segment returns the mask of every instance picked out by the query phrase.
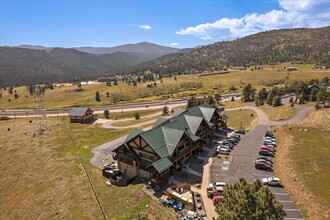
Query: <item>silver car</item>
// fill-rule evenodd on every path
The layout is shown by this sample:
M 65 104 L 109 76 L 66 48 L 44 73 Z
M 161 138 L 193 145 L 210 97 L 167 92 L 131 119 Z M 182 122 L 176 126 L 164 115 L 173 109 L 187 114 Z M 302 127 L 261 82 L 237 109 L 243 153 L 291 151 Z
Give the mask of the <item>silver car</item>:
M 262 183 L 269 186 L 282 186 L 280 179 L 275 177 L 271 177 L 267 178 L 263 178 L 262 180 Z

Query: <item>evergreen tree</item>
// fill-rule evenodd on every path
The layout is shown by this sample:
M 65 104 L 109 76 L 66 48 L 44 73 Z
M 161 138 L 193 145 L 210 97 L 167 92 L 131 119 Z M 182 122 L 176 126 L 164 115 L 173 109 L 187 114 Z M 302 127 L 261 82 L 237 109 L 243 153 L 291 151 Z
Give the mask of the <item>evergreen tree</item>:
M 116 77 L 114 80 L 114 85 L 118 85 L 118 81 Z
M 110 94 L 107 90 L 106 95 L 106 97 L 110 97 Z
M 103 111 L 105 112 L 103 113 L 105 118 L 107 118 L 108 119 L 110 115 L 110 111 L 108 109 Z
M 169 108 L 166 106 L 164 106 L 162 110 L 162 114 L 165 115 L 167 115 L 169 112 Z
M 272 105 L 274 97 L 274 95 L 272 91 L 271 90 L 268 94 L 266 101 L 266 102 L 268 105 Z
M 219 93 L 215 94 L 215 99 L 217 103 L 220 101 L 221 101 L 221 95 L 222 94 Z
M 140 119 L 140 113 L 139 112 L 135 112 L 133 115 L 136 120 Z
M 274 107 L 281 106 L 282 102 L 281 104 L 281 98 L 279 96 L 275 96 L 273 100 L 272 105 Z
M 215 104 L 215 103 L 214 99 L 212 95 L 209 95 L 207 98 L 207 103 L 212 106 L 216 105 Z
M 233 185 L 228 185 L 224 192 L 224 199 L 217 205 L 216 210 L 219 214 L 218 220 L 257 220 L 261 219 L 268 220 L 279 219 L 283 219 L 286 214 L 281 203 L 277 201 L 274 195 L 267 186 L 262 185 L 260 181 L 258 180 L 252 184 L 248 184 L 245 179 L 241 178 L 238 182 Z
M 100 96 L 100 95 L 99 91 L 96 91 L 95 98 L 96 101 L 99 102 L 101 101 Z
M 242 101 L 246 102 L 253 101 L 254 101 L 255 95 L 255 90 L 251 85 L 250 83 L 248 84 L 243 88 L 242 95 Z

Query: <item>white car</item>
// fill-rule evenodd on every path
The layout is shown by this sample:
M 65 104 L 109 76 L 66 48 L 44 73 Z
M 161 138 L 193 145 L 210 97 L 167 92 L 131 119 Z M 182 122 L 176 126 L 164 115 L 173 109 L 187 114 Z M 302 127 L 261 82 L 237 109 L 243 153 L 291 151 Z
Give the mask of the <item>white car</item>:
M 229 155 L 230 151 L 229 149 L 221 147 L 222 148 L 218 148 L 217 151 L 217 153 L 225 155 Z
M 224 182 L 214 182 L 216 183 L 211 183 L 209 184 L 209 188 L 218 187 L 222 187 L 226 186 L 226 183 Z
M 277 141 L 276 140 L 276 139 L 272 137 L 267 136 L 262 139 L 267 140 Z
M 282 186 L 280 179 L 275 177 L 271 177 L 267 178 L 263 178 L 262 180 L 262 183 L 269 186 Z

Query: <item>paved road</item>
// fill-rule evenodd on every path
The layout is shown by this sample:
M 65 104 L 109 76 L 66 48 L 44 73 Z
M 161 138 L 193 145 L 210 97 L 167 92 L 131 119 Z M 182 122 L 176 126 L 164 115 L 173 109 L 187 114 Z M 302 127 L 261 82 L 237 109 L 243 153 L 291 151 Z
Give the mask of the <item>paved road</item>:
M 108 109 L 112 112 L 128 111 L 143 110 L 147 107 L 151 109 L 154 108 L 161 108 L 166 105 L 169 106 L 174 107 L 177 105 L 187 104 L 187 98 L 182 98 L 178 99 L 174 99 L 157 101 L 149 102 L 131 103 L 125 104 L 118 104 L 98 106 L 89 106 L 95 113 L 103 113 L 103 111 Z M 0 115 L 14 118 L 19 117 L 38 117 L 38 112 L 34 109 L 0 109 Z M 64 116 L 68 114 L 71 108 L 58 108 L 56 109 L 41 109 L 39 115 L 56 116 Z M 224 99 L 228 99 L 232 97 L 232 96 L 239 97 L 241 96 L 241 93 L 234 93 L 230 94 L 223 94 L 222 97 Z M 203 98 L 202 96 L 197 98 Z

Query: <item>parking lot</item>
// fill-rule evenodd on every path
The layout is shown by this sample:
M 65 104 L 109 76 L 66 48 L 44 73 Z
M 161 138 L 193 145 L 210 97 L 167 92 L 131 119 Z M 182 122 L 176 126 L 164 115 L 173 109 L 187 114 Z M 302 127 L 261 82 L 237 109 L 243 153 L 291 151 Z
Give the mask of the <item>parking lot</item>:
M 274 173 L 272 172 L 261 170 L 257 170 L 255 167 L 255 161 L 258 155 L 259 149 L 263 142 L 263 137 L 269 126 L 263 125 L 257 125 L 252 131 L 244 135 L 241 135 L 241 140 L 234 148 L 230 154 L 232 156 L 231 160 L 223 161 L 217 158 L 215 158 L 211 168 L 211 177 L 210 182 L 215 182 L 220 181 L 232 184 L 236 182 L 241 178 L 245 178 L 247 182 L 251 183 L 258 179 L 261 180 L 262 178 L 274 176 Z M 285 189 L 280 187 L 269 187 L 271 191 L 275 194 L 277 200 L 282 203 L 287 214 L 287 216 L 283 219 L 290 220 L 294 220 L 303 219 L 300 211 L 296 205 L 285 191 Z

